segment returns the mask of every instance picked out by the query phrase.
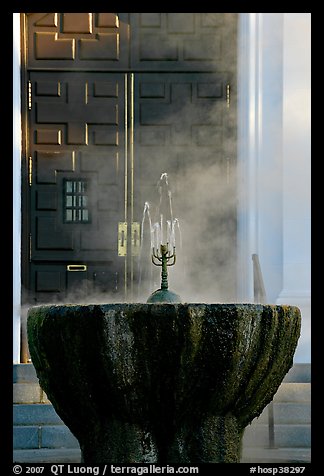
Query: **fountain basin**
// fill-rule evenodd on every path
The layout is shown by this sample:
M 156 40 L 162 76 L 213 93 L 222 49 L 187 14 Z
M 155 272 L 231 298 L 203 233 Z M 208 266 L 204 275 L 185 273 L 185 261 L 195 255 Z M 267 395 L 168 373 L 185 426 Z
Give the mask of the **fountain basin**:
M 62 305 L 38 306 L 29 309 L 27 327 L 30 354 L 41 385 L 59 415 L 79 441 L 84 462 L 88 464 L 115 463 L 166 463 L 239 462 L 244 429 L 264 408 L 272 399 L 284 377 L 292 365 L 293 357 L 300 333 L 301 316 L 298 307 L 254 304 L 134 304 Z

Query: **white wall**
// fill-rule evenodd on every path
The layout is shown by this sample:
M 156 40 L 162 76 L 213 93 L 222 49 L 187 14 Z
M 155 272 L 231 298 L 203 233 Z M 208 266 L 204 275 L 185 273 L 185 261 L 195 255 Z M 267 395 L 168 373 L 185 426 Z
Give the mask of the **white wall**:
M 311 183 L 310 179 L 311 169 L 311 107 L 310 103 L 311 87 L 311 13 L 284 13 L 284 59 L 283 82 L 283 226 L 283 287 L 277 301 L 279 303 L 289 303 L 298 305 L 302 312 L 302 333 L 296 355 L 296 361 L 303 362 L 310 362 L 311 338 L 310 340 L 311 316 Z
M 20 363 L 20 316 L 21 294 L 21 205 L 21 130 L 20 97 L 21 93 L 20 86 L 20 13 L 13 13 L 13 363 Z
M 282 131 L 283 71 L 283 14 L 277 13 L 266 13 L 260 14 L 260 39 L 259 46 L 261 50 L 260 57 L 260 85 L 259 89 L 260 103 L 260 128 L 258 149 L 257 178 L 258 223 L 257 236 L 257 247 L 261 266 L 264 271 L 264 282 L 267 295 L 267 302 L 274 303 L 282 287 L 282 223 L 283 217 L 282 200 Z
M 239 103 L 238 180 L 239 194 L 238 235 L 239 259 L 238 265 L 239 299 L 245 301 L 253 301 L 253 280 L 252 253 L 258 253 L 267 296 L 267 302 L 272 303 L 297 305 L 302 310 L 302 333 L 295 356 L 295 362 L 310 362 L 310 163 L 310 13 L 250 13 L 240 15 L 239 52 Z
M 239 53 L 239 104 L 238 177 L 239 197 L 238 235 L 239 257 L 238 263 L 239 299 L 245 301 L 253 301 L 253 274 L 252 253 L 258 253 L 268 301 L 274 303 L 282 287 L 282 87 L 283 55 L 283 14 L 261 13 L 240 14 Z

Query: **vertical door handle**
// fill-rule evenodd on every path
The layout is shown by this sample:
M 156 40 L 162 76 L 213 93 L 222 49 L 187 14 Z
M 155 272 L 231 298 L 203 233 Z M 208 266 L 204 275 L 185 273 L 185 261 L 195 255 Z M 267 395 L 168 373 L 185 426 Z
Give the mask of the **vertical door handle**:
M 126 256 L 127 254 L 127 222 L 119 222 L 118 225 L 118 256 Z
M 132 256 L 138 256 L 140 253 L 141 240 L 140 237 L 140 223 L 138 222 L 133 222 L 131 228 L 131 232 L 132 252 Z

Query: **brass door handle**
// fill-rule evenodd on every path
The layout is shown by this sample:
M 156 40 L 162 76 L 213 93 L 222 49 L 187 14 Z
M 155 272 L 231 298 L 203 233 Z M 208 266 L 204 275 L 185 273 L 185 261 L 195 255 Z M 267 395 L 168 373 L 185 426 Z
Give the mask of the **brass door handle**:
M 137 256 L 140 254 L 140 250 L 141 242 L 140 244 L 141 239 L 140 234 L 140 223 L 138 222 L 133 222 L 131 226 L 131 231 L 132 251 L 132 256 Z
M 118 256 L 126 256 L 127 254 L 127 222 L 119 222 L 118 225 Z
M 69 264 L 71 265 L 67 265 L 66 269 L 68 270 L 66 271 L 74 271 L 72 272 L 79 271 L 86 271 L 87 269 L 87 265 L 83 264 Z

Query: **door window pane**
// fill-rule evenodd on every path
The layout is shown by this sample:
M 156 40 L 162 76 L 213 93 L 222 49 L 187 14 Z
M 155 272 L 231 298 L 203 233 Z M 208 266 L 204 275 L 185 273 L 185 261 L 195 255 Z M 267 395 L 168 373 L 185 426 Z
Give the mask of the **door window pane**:
M 88 208 L 88 195 L 87 197 L 88 184 L 86 180 L 79 179 L 77 180 L 64 180 L 64 211 L 63 209 L 64 221 L 66 223 L 90 223 L 90 214 Z

